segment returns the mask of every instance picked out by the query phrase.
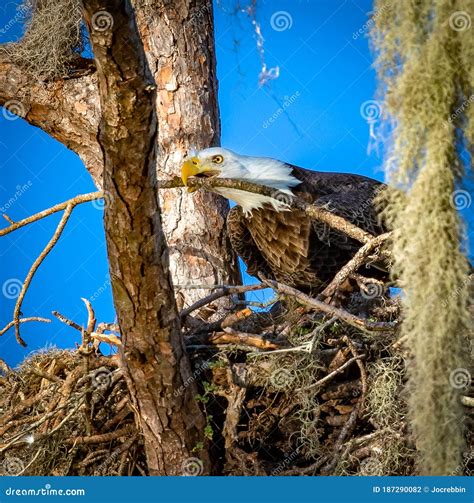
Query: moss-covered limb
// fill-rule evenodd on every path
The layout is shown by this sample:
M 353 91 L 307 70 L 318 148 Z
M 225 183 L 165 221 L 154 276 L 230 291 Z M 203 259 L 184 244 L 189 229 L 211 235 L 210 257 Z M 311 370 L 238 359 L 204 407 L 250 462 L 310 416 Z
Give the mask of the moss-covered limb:
M 385 168 L 390 182 L 401 191 L 385 194 L 387 222 L 393 230 L 393 271 L 404 290 L 404 317 L 401 333 L 413 358 L 409 370 L 410 405 L 409 414 L 420 455 L 420 473 L 432 475 L 449 475 L 459 466 L 465 443 L 464 414 L 460 401 L 461 391 L 452 376 L 469 368 L 464 336 L 469 322 L 467 304 L 467 280 L 468 267 L 462 244 L 464 240 L 459 210 L 468 208 L 471 203 L 471 195 L 461 189 L 463 171 L 472 169 L 471 161 L 464 157 L 460 142 L 472 151 L 473 142 L 474 40 L 470 26 L 474 18 L 473 3 L 465 0 L 403 2 L 401 9 L 389 0 L 376 0 L 372 39 L 375 47 L 384 115 L 394 126 Z
M 343 218 L 322 207 L 310 204 L 297 197 L 293 196 L 287 203 L 290 208 L 297 208 L 305 212 L 310 217 L 320 221 L 362 243 L 368 243 L 375 237 L 364 231 L 355 225 Z M 251 183 L 243 180 L 220 178 L 208 178 L 206 179 L 189 179 L 187 183 L 189 187 L 205 188 L 211 190 L 215 187 L 221 187 L 232 188 L 276 198 L 280 192 L 273 188 Z M 158 180 L 157 183 L 159 189 L 179 188 L 184 186 L 183 182 L 178 176 L 170 180 Z

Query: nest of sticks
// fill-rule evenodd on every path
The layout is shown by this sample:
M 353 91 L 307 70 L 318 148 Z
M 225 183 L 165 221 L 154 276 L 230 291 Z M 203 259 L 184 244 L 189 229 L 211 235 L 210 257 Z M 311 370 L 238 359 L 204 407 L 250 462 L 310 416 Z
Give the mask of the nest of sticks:
M 146 464 L 140 439 L 129 404 L 127 388 L 116 358 L 94 355 L 87 358 L 77 350 L 61 350 L 53 349 L 35 354 L 22 363 L 18 369 L 7 371 L 0 379 L 0 475 L 138 475 L 146 473 Z
M 404 390 L 407 353 L 397 335 L 396 321 L 400 314 L 399 300 L 385 295 L 369 298 L 357 292 L 350 297 L 347 313 L 365 313 L 365 320 L 371 320 L 370 329 L 343 322 L 330 311 L 339 309 L 328 306 L 328 313 L 322 313 L 303 298 L 278 293 L 280 285 L 274 286 L 277 294 L 266 310 L 235 309 L 217 322 L 204 321 L 199 312 L 210 307 L 216 295 L 192 311 L 183 312 L 183 332 L 199 389 L 198 399 L 207 417 L 206 436 L 211 446 L 214 473 L 229 475 L 416 475 L 416 449 L 407 426 Z M 0 380 L 0 469 L 3 475 L 147 475 L 143 442 L 135 421 L 118 355 L 104 356 L 100 350 L 100 342 L 119 342 L 111 336 L 93 334 L 83 330 L 83 344 L 74 350 L 50 350 L 36 353 L 14 370 L 5 368 Z M 472 436 L 471 448 L 457 474 L 472 474 Z M 64 322 L 73 323 L 56 313 Z

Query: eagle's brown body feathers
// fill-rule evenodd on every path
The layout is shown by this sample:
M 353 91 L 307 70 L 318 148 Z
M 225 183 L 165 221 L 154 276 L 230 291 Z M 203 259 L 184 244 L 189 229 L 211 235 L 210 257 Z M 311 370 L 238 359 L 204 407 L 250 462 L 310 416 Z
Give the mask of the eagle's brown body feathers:
M 342 266 L 349 261 L 362 244 L 322 223 L 311 219 L 302 210 L 294 210 L 277 212 L 271 208 L 257 209 L 252 212 L 252 216 L 246 217 L 240 207 L 236 206 L 230 212 L 227 219 L 228 232 L 234 249 L 241 257 L 247 266 L 249 274 L 256 275 L 260 272 L 279 281 L 307 291 L 317 291 L 330 281 Z M 293 193 L 304 200 L 324 207 L 375 236 L 385 232 L 373 199 L 384 184 L 362 176 L 349 174 L 316 172 L 293 166 L 292 174 L 303 183 L 293 188 Z M 380 272 L 374 270 L 368 275 L 380 277 Z

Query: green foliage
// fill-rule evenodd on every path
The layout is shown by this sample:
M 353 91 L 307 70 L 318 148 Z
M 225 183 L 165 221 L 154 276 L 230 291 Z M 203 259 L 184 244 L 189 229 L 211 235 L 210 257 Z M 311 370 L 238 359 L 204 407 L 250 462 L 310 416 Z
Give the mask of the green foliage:
M 474 20 L 474 3 L 470 0 L 376 0 L 372 40 L 376 52 L 383 112 L 390 123 L 392 140 L 388 153 L 386 169 L 389 180 L 396 190 L 386 191 L 383 201 L 388 222 L 393 230 L 394 273 L 404 290 L 405 315 L 402 330 L 414 359 L 409 368 L 410 416 L 418 448 L 421 454 L 420 471 L 425 474 L 450 474 L 459 464 L 464 447 L 463 414 L 459 399 L 461 391 L 450 378 L 456 369 L 468 369 L 463 354 L 468 317 L 467 302 L 467 261 L 461 250 L 463 237 L 457 202 L 458 196 L 469 199 L 468 192 L 456 192 L 465 170 L 472 168 L 461 156 L 463 149 L 472 155 L 474 143 L 474 40 L 472 24 Z

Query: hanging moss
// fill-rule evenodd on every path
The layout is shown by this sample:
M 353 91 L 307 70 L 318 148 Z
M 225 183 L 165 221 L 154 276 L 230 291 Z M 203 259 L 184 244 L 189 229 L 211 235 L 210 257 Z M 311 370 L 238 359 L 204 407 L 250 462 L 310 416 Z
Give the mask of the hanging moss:
M 432 475 L 452 473 L 460 464 L 464 447 L 463 412 L 460 400 L 463 389 L 459 376 L 467 382 L 472 372 L 464 355 L 467 342 L 468 311 L 467 306 L 467 285 L 468 263 L 463 252 L 463 228 L 458 210 L 471 205 L 471 195 L 459 186 L 466 170 L 471 169 L 474 135 L 473 97 L 474 93 L 474 2 L 467 0 L 376 0 L 372 36 L 380 85 L 382 106 L 392 134 L 385 165 L 388 181 L 400 190 L 385 193 L 386 215 L 393 230 L 394 273 L 404 291 L 405 312 L 402 333 L 406 338 L 413 360 L 409 366 L 409 413 L 417 447 L 421 455 L 419 472 Z
M 80 0 L 25 0 L 19 8 L 25 15 L 24 37 L 18 42 L 10 43 L 0 46 L 0 55 L 5 54 L 9 60 L 21 66 L 35 78 L 40 81 L 46 80 L 67 75 L 67 70 L 73 60 L 80 55 L 84 47 L 84 34 L 82 28 L 82 9 Z

